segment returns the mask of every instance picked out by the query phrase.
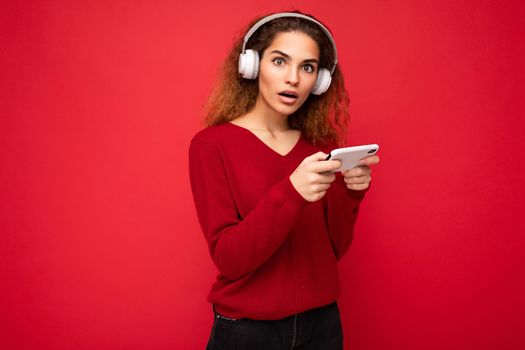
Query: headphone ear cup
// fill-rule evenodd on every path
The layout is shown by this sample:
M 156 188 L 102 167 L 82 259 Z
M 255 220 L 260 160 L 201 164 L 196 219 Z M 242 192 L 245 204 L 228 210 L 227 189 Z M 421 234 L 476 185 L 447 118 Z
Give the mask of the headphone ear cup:
M 257 51 L 249 49 L 244 51 L 246 53 L 241 53 L 239 58 L 238 69 L 243 78 L 248 79 L 256 79 L 258 74 L 259 66 L 259 55 Z
M 320 95 L 327 91 L 331 83 L 332 78 L 329 70 L 325 68 L 320 68 L 318 74 L 316 82 L 313 89 L 312 89 L 311 93 L 315 95 Z

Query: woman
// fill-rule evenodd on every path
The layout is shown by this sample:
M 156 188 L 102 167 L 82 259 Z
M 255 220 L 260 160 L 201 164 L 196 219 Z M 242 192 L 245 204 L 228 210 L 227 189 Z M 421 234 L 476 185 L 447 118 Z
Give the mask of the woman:
M 337 63 L 336 47 L 328 30 L 312 17 L 295 12 L 271 15 L 253 22 L 244 38 L 238 39 L 224 65 L 222 76 L 208 103 L 206 121 L 207 127 L 193 137 L 189 150 L 191 184 L 199 221 L 208 244 L 210 253 L 219 273 L 208 297 L 213 306 L 215 318 L 207 349 L 342 349 L 343 337 L 337 301 L 339 294 L 337 263 L 349 248 L 359 205 L 370 183 L 370 165 L 379 162 L 378 156 L 367 157 L 361 166 L 341 173 L 337 171 L 341 164 L 336 160 L 325 160 L 330 149 L 345 145 L 348 99 Z

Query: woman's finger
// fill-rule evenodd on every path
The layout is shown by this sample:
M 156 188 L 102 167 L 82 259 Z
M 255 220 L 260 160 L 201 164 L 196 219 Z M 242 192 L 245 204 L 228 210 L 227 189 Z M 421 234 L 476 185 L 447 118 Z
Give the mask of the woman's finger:
M 344 171 L 343 174 L 344 177 L 350 177 L 359 176 L 368 175 L 371 173 L 371 169 L 366 165 L 361 165 Z
M 367 183 L 371 181 L 371 176 L 369 175 L 362 175 L 364 176 L 346 177 L 344 179 L 345 183 L 350 184 L 360 184 Z
M 374 155 L 363 158 L 360 162 L 360 164 L 367 165 L 374 165 L 378 163 L 379 163 L 380 159 L 379 157 L 380 156 Z
M 348 189 L 353 190 L 363 190 L 369 187 L 369 183 L 364 183 L 366 184 L 348 184 L 346 185 Z

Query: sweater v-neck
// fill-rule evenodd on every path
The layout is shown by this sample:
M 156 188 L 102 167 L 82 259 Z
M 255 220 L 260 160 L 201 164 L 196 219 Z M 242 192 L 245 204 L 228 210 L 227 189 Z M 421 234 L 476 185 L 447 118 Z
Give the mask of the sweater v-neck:
M 303 132 L 300 133 L 300 136 L 295 144 L 291 147 L 289 151 L 285 154 L 284 155 L 278 152 L 267 144 L 262 140 L 254 133 L 248 129 L 233 123 L 229 122 L 225 123 L 228 124 L 238 129 L 244 130 L 244 131 L 248 133 L 253 137 L 262 145 L 271 152 L 282 158 L 285 158 L 291 155 L 298 146 L 301 141 L 303 137 Z

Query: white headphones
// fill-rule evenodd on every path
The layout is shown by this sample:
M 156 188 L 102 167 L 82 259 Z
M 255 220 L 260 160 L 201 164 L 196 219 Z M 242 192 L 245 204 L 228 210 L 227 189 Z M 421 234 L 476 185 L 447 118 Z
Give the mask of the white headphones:
M 326 33 L 332 44 L 334 55 L 334 62 L 332 68 L 329 70 L 325 68 L 319 68 L 317 79 L 311 93 L 315 95 L 320 95 L 328 90 L 332 79 L 331 76 L 335 70 L 337 63 L 337 51 L 334 39 L 326 27 L 316 20 L 308 16 L 291 12 L 284 12 L 275 14 L 265 17 L 252 26 L 245 36 L 241 53 L 239 59 L 238 69 L 243 78 L 248 79 L 256 79 L 259 71 L 259 53 L 255 50 L 250 49 L 246 50 L 246 44 L 255 31 L 264 24 L 272 20 L 283 17 L 296 17 L 305 19 L 315 23 L 320 26 L 322 30 Z

